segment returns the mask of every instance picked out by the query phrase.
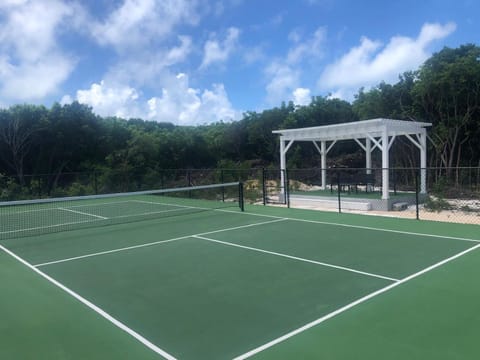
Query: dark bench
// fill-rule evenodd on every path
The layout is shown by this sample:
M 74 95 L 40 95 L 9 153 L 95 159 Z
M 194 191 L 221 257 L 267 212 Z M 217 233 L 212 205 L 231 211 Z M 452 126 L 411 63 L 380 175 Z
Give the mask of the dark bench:
M 339 186 L 341 191 L 348 191 L 349 194 L 354 188 L 356 193 L 358 193 L 358 186 L 362 185 L 366 186 L 365 191 L 368 192 L 369 188 L 375 186 L 375 178 L 374 174 L 361 174 L 357 173 L 353 174 L 345 173 L 339 173 L 333 174 L 330 178 L 330 188 L 333 193 L 333 186 Z

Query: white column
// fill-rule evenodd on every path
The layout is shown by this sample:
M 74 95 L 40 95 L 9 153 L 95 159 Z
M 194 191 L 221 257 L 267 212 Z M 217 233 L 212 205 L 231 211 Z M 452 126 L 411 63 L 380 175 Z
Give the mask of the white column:
M 372 166 L 371 151 L 372 153 L 371 145 L 371 141 L 367 136 L 365 145 L 366 159 L 366 174 L 371 174 L 372 172 Z M 372 191 L 372 186 L 371 184 L 367 184 L 367 191 Z
M 372 161 L 371 158 L 371 141 L 367 136 L 366 141 L 366 172 L 367 174 L 371 174 Z
M 281 202 L 285 197 L 285 190 L 284 186 L 285 182 L 285 178 L 284 174 L 286 167 L 286 160 L 285 141 L 282 135 L 280 138 L 280 168 L 281 182 L 280 186 L 282 190 L 280 196 L 282 197 Z
M 326 141 L 321 141 L 321 169 L 322 167 L 321 174 L 321 189 L 326 189 L 327 179 L 326 181 L 327 169 L 326 171 L 327 163 L 326 158 L 327 154 L 326 145 Z
M 426 129 L 422 129 L 422 131 L 419 135 L 420 139 L 420 146 L 421 144 L 420 154 L 421 158 L 420 159 L 420 168 L 421 166 L 420 175 L 420 193 L 425 194 L 426 194 L 427 190 L 426 179 L 427 155 Z
M 389 141 L 388 137 L 387 128 L 385 127 L 382 134 L 382 199 L 389 199 L 389 146 Z

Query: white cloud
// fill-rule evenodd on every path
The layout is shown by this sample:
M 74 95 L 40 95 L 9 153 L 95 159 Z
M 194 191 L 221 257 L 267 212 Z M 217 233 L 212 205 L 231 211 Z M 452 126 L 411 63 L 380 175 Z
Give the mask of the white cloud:
M 299 29 L 293 29 L 288 35 L 288 40 L 289 40 L 295 43 L 299 42 L 301 39 L 301 35 L 299 31 Z
M 266 58 L 266 55 L 264 50 L 262 46 L 254 46 L 256 47 L 245 48 L 242 52 L 243 60 L 244 60 L 246 64 L 250 65 L 259 61 Z
M 289 37 L 296 45 L 289 49 L 287 56 L 287 63 L 294 64 L 300 62 L 309 58 L 320 58 L 323 53 L 323 45 L 326 38 L 326 29 L 320 26 L 314 33 L 312 37 L 301 43 L 301 36 L 296 32 L 290 33 Z
M 30 0 L 3 0 L 1 4 L 0 2 L 0 9 L 3 8 L 9 8 L 7 7 L 22 5 L 28 2 Z
M 179 44 L 169 48 L 157 48 L 156 53 L 144 52 L 139 51 L 130 56 L 123 57 L 121 61 L 110 67 L 104 77 L 107 82 L 113 84 L 129 84 L 132 86 L 147 86 L 155 89 L 159 89 L 171 80 L 174 76 L 169 69 L 170 66 L 183 62 L 187 59 L 192 50 L 192 38 L 185 36 L 178 36 Z
M 452 22 L 444 25 L 427 23 L 423 25 L 419 35 L 416 39 L 400 36 L 392 37 L 387 45 L 382 47 L 382 43 L 363 37 L 360 41 L 360 45 L 353 48 L 336 62 L 327 66 L 318 80 L 318 87 L 322 90 L 328 90 L 338 94 L 351 94 L 361 86 L 368 87 L 377 84 L 382 81 L 393 82 L 398 79 L 398 75 L 405 71 L 417 69 L 430 55 L 429 46 L 436 40 L 442 39 L 452 33 L 456 27 Z
M 233 109 L 223 84 L 214 84 L 208 89 L 195 89 L 190 87 L 188 77 L 184 74 L 174 75 L 171 68 L 188 60 L 193 48 L 192 37 L 178 34 L 177 27 L 184 25 L 195 25 L 199 18 L 198 11 L 200 0 L 123 0 L 119 6 L 102 20 L 92 21 L 91 34 L 99 45 L 113 48 L 119 55 L 118 62 L 112 65 L 102 77 L 102 81 L 92 84 L 89 88 L 78 90 L 74 96 L 65 95 L 62 102 L 70 102 L 74 100 L 90 105 L 101 116 L 137 117 L 150 120 L 173 122 L 177 124 L 197 124 L 239 118 L 240 114 Z M 205 46 L 205 54 L 202 65 L 206 66 L 227 60 L 234 49 L 240 32 L 237 28 L 230 28 L 221 42 L 213 36 Z M 232 0 L 233 6 L 238 0 Z M 149 96 L 144 95 L 148 90 Z
M 196 25 L 199 19 L 199 4 L 202 0 L 123 0 L 113 11 L 100 21 L 93 21 L 91 28 L 91 33 L 96 41 L 107 48 L 112 47 L 118 54 L 118 61 L 110 66 L 102 77 L 109 86 L 115 88 L 127 86 L 148 91 L 160 91 L 164 87 L 169 88 L 169 84 L 175 77 L 170 68 L 183 62 L 188 61 L 193 49 L 192 37 L 179 33 L 178 28 L 184 25 Z
M 71 20 L 78 5 L 74 3 L 67 3 L 57 0 L 52 0 L 48 2 L 42 2 L 29 0 L 17 1 L 11 0 L 0 4 L 0 14 L 4 15 L 0 25 L 0 95 L 12 101 L 29 101 L 43 98 L 56 91 L 59 85 L 66 80 L 74 67 L 75 61 L 61 50 L 57 42 L 57 29 Z
M 202 62 L 200 68 L 205 68 L 215 63 L 224 62 L 226 61 L 235 49 L 240 33 L 240 29 L 233 27 L 228 29 L 226 37 L 223 41 L 219 41 L 215 38 L 207 41 L 204 46 L 204 54 Z
M 170 48 L 164 57 L 163 64 L 164 66 L 168 66 L 185 60 L 191 51 L 192 41 L 190 37 L 186 36 L 177 36 L 180 41 L 180 45 L 176 47 Z
M 51 54 L 47 57 L 33 62 L 23 62 L 19 65 L 6 64 L 0 60 L 0 77 L 1 81 L 0 94 L 13 102 L 17 101 L 30 101 L 44 98 L 44 97 L 57 91 L 59 85 L 65 81 L 73 69 L 73 63 L 60 55 Z
M 288 51 L 285 59 L 277 59 L 271 62 L 265 70 L 268 81 L 266 88 L 267 92 L 266 101 L 268 105 L 277 105 L 282 101 L 289 101 L 295 98 L 295 91 L 300 87 L 301 77 L 305 64 L 322 57 L 323 55 L 323 46 L 326 36 L 326 29 L 320 26 L 311 36 L 303 40 L 299 31 L 295 30 L 290 33 L 288 37 L 294 44 Z M 302 92 L 301 89 L 299 94 L 297 91 L 297 96 Z
M 140 117 L 143 115 L 141 109 L 139 109 L 138 103 L 139 95 L 136 89 L 126 86 L 111 87 L 107 85 L 102 80 L 99 84 L 95 83 L 91 85 L 90 89 L 86 90 L 77 90 L 76 99 L 81 103 L 90 105 L 97 114 L 104 116 L 133 117 Z M 64 102 L 68 99 L 64 97 Z
M 306 88 L 296 88 L 293 92 L 293 101 L 295 105 L 301 105 L 299 106 L 308 105 L 311 103 L 311 93 L 310 89 Z
M 176 26 L 184 23 L 191 24 L 196 24 L 199 18 L 197 14 L 198 1 L 194 0 L 164 0 L 160 1 L 150 0 L 124 0 L 124 2 L 103 21 L 97 22 L 92 25 L 91 30 L 94 37 L 101 45 L 111 45 L 121 52 L 132 49 L 140 49 L 152 43 L 157 43 L 162 40 L 171 35 Z
M 223 15 L 226 10 L 226 9 L 236 7 L 241 5 L 244 1 L 245 0 L 219 0 L 212 3 L 212 1 L 206 2 L 202 5 L 205 9 L 206 7 L 207 13 L 212 13 L 217 17 L 219 17 Z
M 113 85 L 103 81 L 93 84 L 88 90 L 78 90 L 75 97 L 79 102 L 90 105 L 97 114 L 104 116 L 117 116 L 125 118 L 135 117 L 151 120 L 166 122 L 171 122 L 178 125 L 193 125 L 209 123 L 222 120 L 227 121 L 240 118 L 241 113 L 233 109 L 223 84 L 213 84 L 211 89 L 198 90 L 190 87 L 187 75 L 183 74 L 178 74 L 168 87 L 164 87 L 160 96 L 156 96 L 146 100 L 141 93 L 128 85 Z M 67 103 L 72 101 L 72 97 L 65 95 L 61 103 Z
M 180 94 L 178 88 L 170 91 L 164 89 L 161 97 L 156 97 L 152 98 L 148 101 L 149 107 L 149 118 L 159 121 L 168 121 L 173 122 L 179 125 L 193 125 L 210 123 L 222 120 L 227 121 L 238 119 L 240 114 L 233 109 L 229 101 L 223 85 L 221 84 L 214 84 L 212 90 L 204 90 L 202 93 L 198 90 L 190 88 L 179 88 L 183 90 Z
M 300 73 L 298 69 L 295 69 L 285 63 L 274 62 L 265 70 L 270 80 L 266 87 L 267 95 L 267 103 L 270 105 L 278 105 L 279 102 L 289 100 L 291 97 L 291 93 L 298 85 L 300 81 Z
M 433 24 L 428 23 L 424 24 L 419 35 L 417 40 L 419 44 L 424 46 L 428 46 L 432 41 L 441 39 L 453 33 L 456 29 L 456 24 L 451 22 L 443 26 L 437 23 Z
M 240 113 L 233 108 L 229 100 L 223 84 L 213 84 L 212 89 L 205 89 L 202 91 L 190 87 L 188 76 L 184 74 L 180 74 L 176 76 L 177 82 L 169 89 L 164 88 L 160 97 L 153 97 L 148 101 L 149 109 L 149 118 L 159 121 L 168 121 L 173 122 L 179 125 L 190 125 L 210 123 L 222 120 L 227 121 L 240 118 Z

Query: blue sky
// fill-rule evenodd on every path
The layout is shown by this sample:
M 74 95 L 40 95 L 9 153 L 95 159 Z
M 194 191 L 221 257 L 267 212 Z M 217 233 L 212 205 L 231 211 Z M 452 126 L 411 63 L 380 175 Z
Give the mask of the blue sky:
M 337 97 L 351 101 L 360 87 L 368 88 L 382 82 L 395 83 L 404 71 L 417 69 L 430 55 L 446 46 L 455 47 L 467 43 L 480 44 L 480 2 L 475 0 L 406 0 L 400 1 L 378 0 L 299 0 L 293 1 L 226 0 L 0 0 L 0 107 L 21 103 L 29 103 L 50 105 L 54 102 L 68 103 L 76 100 L 91 106 L 95 112 L 103 116 L 139 117 L 147 120 L 168 121 L 180 125 L 202 124 L 214 121 L 240 119 L 244 111 L 260 111 L 291 100 L 300 105 L 307 104 L 316 95 Z

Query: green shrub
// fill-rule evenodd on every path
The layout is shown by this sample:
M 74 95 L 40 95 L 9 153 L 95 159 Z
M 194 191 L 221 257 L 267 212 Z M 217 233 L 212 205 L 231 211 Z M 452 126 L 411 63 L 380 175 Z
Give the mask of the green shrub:
M 425 202 L 424 206 L 427 211 L 432 211 L 440 212 L 443 210 L 452 210 L 453 208 L 451 204 L 449 202 L 442 198 L 430 196 L 428 196 Z

